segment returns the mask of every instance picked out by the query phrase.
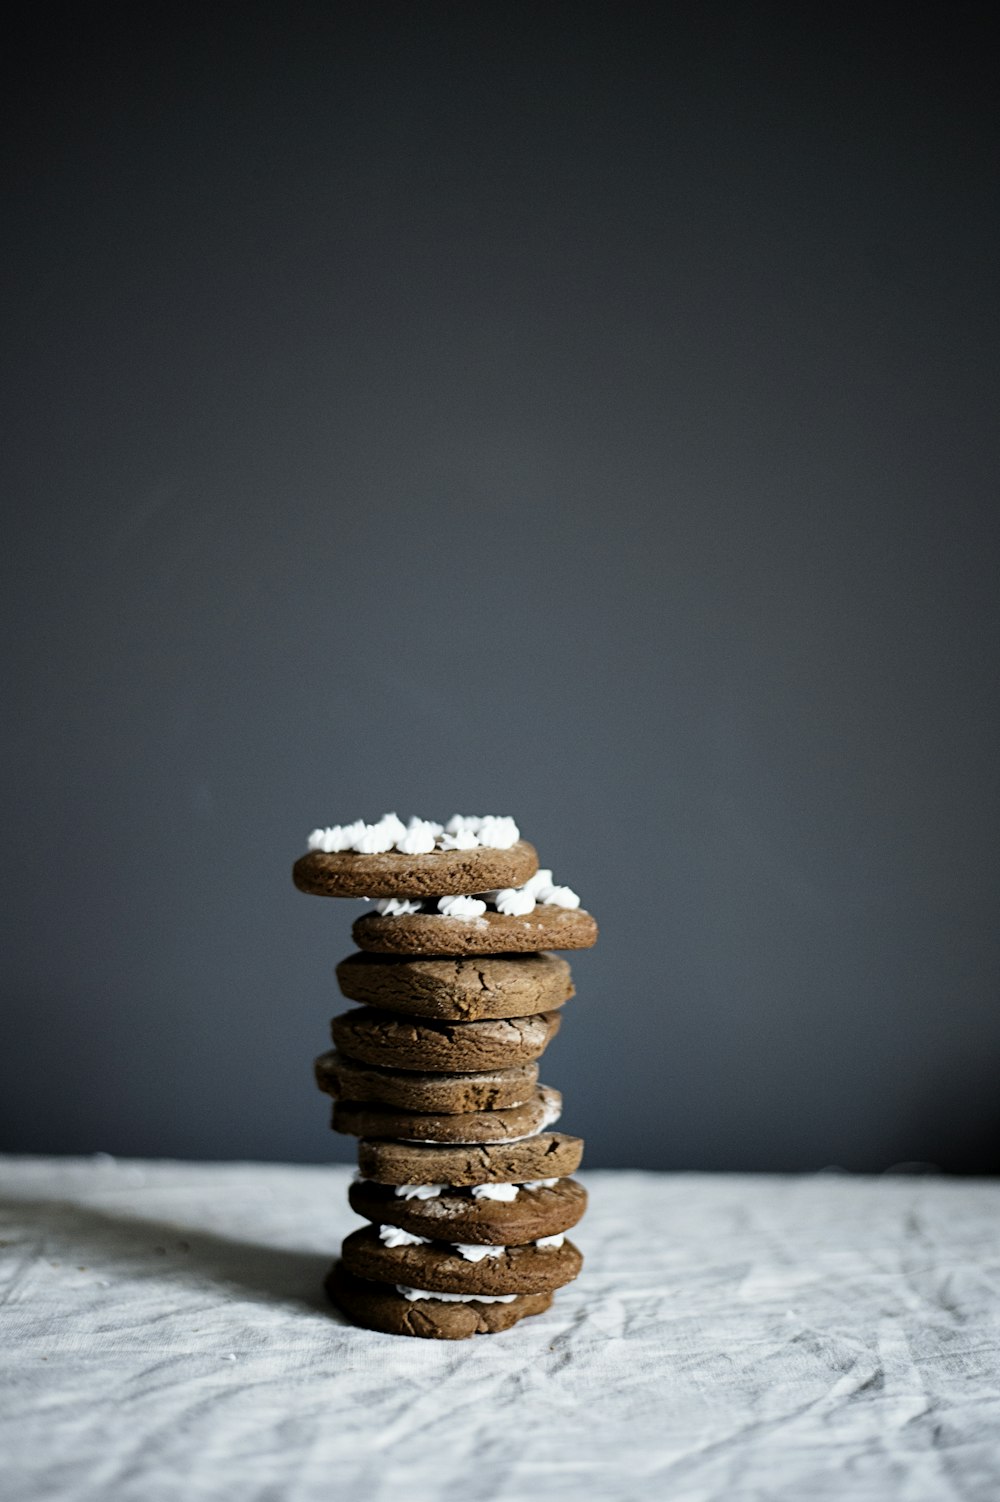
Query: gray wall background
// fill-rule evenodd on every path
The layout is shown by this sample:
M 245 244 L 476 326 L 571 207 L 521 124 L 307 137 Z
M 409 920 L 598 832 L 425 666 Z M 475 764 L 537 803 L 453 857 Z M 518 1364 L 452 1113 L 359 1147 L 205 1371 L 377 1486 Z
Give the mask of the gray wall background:
M 2 1136 L 14 1150 L 346 1161 L 309 1074 L 337 1001 L 331 977 L 356 908 L 296 894 L 288 870 L 314 824 L 382 813 L 510 812 L 603 924 L 600 947 L 575 961 L 579 994 L 545 1063 L 596 1166 L 879 1169 L 911 1159 L 974 1172 L 1000 1170 L 998 982 L 995 127 L 982 11 L 954 6 L 809 16 L 810 7 L 546 4 L 295 4 L 80 10 L 60 27 L 42 6 L 10 38 L 6 117 L 6 689 Z

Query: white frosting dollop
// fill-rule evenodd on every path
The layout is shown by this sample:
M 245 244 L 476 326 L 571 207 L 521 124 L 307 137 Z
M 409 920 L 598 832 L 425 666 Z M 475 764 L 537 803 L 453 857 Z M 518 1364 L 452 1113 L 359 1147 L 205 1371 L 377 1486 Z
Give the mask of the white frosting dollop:
M 453 835 L 464 829 L 469 829 L 473 834 L 477 833 L 483 821 L 481 817 L 455 814 L 446 822 L 444 829 L 446 834 Z
M 510 816 L 486 816 L 480 820 L 477 835 L 480 845 L 492 848 L 503 849 L 511 848 L 519 839 L 520 833 L 515 821 Z
M 515 1299 L 517 1294 L 495 1295 L 438 1292 L 416 1289 L 401 1285 L 396 1285 L 396 1290 L 409 1301 L 426 1300 L 450 1302 L 512 1303 Z
M 573 890 L 566 886 L 559 886 L 554 883 L 551 869 L 541 868 L 525 884 L 523 890 L 529 890 L 538 904 L 574 909 L 580 907 L 580 898 Z
M 475 832 L 469 829 L 461 828 L 454 832 L 446 832 L 441 837 L 440 845 L 443 851 L 466 850 L 479 847 L 480 842 Z
M 554 1235 L 537 1239 L 534 1245 L 540 1249 L 557 1249 L 563 1246 L 565 1239 L 565 1233 L 559 1233 Z
M 566 909 L 579 909 L 581 900 L 579 895 L 567 886 L 553 886 L 548 892 L 539 899 L 543 905 L 551 905 Z
M 363 830 L 353 842 L 352 848 L 359 853 L 366 854 L 378 854 L 385 853 L 392 849 L 395 843 L 395 837 L 392 827 L 383 821 L 373 824 L 364 826 Z
M 440 827 L 426 821 L 414 818 L 396 840 L 396 849 L 405 854 L 418 854 L 429 853 L 434 850 Z
M 406 1184 L 394 1186 L 394 1194 L 398 1197 L 406 1199 L 418 1199 L 423 1200 L 437 1197 L 450 1186 L 444 1184 Z
M 494 1258 L 502 1256 L 506 1250 L 505 1246 L 465 1244 L 453 1244 L 453 1248 L 464 1259 L 474 1263 L 478 1263 L 486 1258 Z
M 553 1187 L 559 1182 L 558 1177 L 554 1178 L 548 1178 L 535 1181 L 526 1181 L 521 1184 L 520 1188 L 530 1191 Z
M 504 1203 L 511 1202 L 516 1199 L 518 1188 L 517 1184 L 507 1183 L 486 1183 L 472 1186 L 472 1196 L 477 1199 L 491 1200 Z
M 516 916 L 526 915 L 534 910 L 536 903 L 534 895 L 524 888 L 510 888 L 498 890 L 489 895 L 498 913 Z
M 461 895 L 440 897 L 437 905 L 439 913 L 447 917 L 462 918 L 477 917 L 486 911 L 486 902 L 474 897 Z
M 378 825 L 391 834 L 394 842 L 406 835 L 407 827 L 395 813 L 388 813 L 383 815 Z M 411 827 L 415 821 L 410 820 Z
M 422 905 L 421 901 L 402 898 L 389 897 L 376 900 L 374 906 L 377 913 L 383 916 L 404 916 L 420 912 Z
M 388 1225 L 380 1225 L 378 1234 L 381 1241 L 388 1247 L 429 1244 L 430 1239 L 413 1234 L 399 1227 Z
M 404 854 L 421 854 L 439 850 L 465 850 L 480 846 L 507 850 L 520 839 L 520 830 L 510 816 L 476 816 L 454 815 L 446 825 L 412 816 L 407 825 L 394 813 L 387 813 L 371 825 L 360 819 L 349 824 L 315 828 L 308 837 L 308 849 L 334 853 L 350 850 L 365 854 L 383 853 L 395 849 Z
M 568 887 L 556 885 L 552 880 L 551 870 L 541 869 L 521 887 L 486 891 L 476 898 L 460 897 L 442 897 L 438 902 L 438 911 L 453 916 L 478 916 L 488 905 L 500 913 L 515 916 L 525 916 L 531 913 L 538 904 L 556 906 L 569 909 L 580 908 L 580 897 Z M 474 902 L 480 904 L 475 911 L 456 908 L 455 904 Z

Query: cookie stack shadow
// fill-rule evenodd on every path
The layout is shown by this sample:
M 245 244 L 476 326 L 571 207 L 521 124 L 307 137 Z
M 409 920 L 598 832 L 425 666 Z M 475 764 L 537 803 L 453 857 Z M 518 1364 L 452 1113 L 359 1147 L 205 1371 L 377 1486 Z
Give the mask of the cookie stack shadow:
M 335 969 L 341 993 L 354 1005 L 332 1020 L 333 1048 L 316 1059 L 316 1083 L 333 1099 L 332 1128 L 357 1137 L 359 1173 L 349 1192 L 350 1205 L 368 1224 L 347 1236 L 325 1283 L 331 1299 L 358 1325 L 390 1333 L 448 1339 L 501 1331 L 549 1307 L 556 1290 L 579 1275 L 582 1256 L 566 1235 L 586 1210 L 586 1190 L 571 1177 L 582 1159 L 583 1140 L 554 1129 L 563 1108 L 560 1093 L 539 1080 L 539 1061 L 561 1025 L 564 1005 L 574 993 L 569 964 L 541 944 L 556 931 L 559 947 L 588 947 L 596 940 L 596 925 L 586 912 L 539 908 L 536 916 L 517 918 L 516 953 L 508 950 L 512 926 L 434 913 L 369 915 L 355 922 L 353 936 L 359 948 Z M 405 856 L 399 856 L 399 897 L 412 890 Z

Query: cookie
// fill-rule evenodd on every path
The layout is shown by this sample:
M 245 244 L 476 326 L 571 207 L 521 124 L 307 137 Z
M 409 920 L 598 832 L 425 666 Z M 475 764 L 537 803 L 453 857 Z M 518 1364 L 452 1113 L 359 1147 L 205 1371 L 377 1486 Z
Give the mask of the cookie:
M 359 1062 L 330 1049 L 315 1061 L 316 1079 L 319 1089 L 346 1102 L 371 1103 L 408 1111 L 451 1114 L 507 1109 L 520 1106 L 533 1099 L 538 1076 L 538 1064 L 531 1062 L 506 1069 L 474 1073 L 426 1073 L 382 1068 Z
M 516 1186 L 513 1200 L 501 1201 L 475 1195 L 472 1189 L 443 1186 L 439 1194 L 409 1198 L 398 1195 L 393 1187 L 358 1179 L 350 1186 L 349 1199 L 353 1211 L 376 1224 L 397 1226 L 413 1234 L 450 1243 L 518 1245 L 562 1233 L 572 1228 L 582 1217 L 588 1200 L 584 1187 L 571 1178 L 562 1178 L 553 1183 L 532 1188 Z
M 464 1257 L 458 1249 L 445 1243 L 384 1245 L 375 1226 L 366 1226 L 348 1235 L 342 1244 L 341 1260 L 346 1270 L 361 1278 L 435 1292 L 496 1296 L 514 1294 L 550 1292 L 577 1278 L 582 1266 L 582 1256 L 574 1244 L 564 1239 L 559 1246 L 539 1247 L 533 1244 L 492 1248 L 486 1253 L 477 1247 L 472 1258 Z
M 354 1277 L 338 1261 L 325 1279 L 325 1288 L 331 1300 L 356 1323 L 365 1328 L 386 1333 L 436 1339 L 461 1339 L 480 1334 L 493 1334 L 508 1329 L 524 1317 L 545 1312 L 553 1302 L 551 1293 L 517 1295 L 502 1302 L 451 1302 L 432 1298 L 409 1301 L 393 1286 Z
M 362 854 L 352 851 L 329 853 L 313 849 L 295 861 L 292 874 L 295 885 L 304 892 L 331 897 L 397 897 L 415 899 L 522 886 L 538 869 L 538 857 L 533 845 L 521 839 L 507 849 L 482 846 L 464 850 L 435 850 L 418 856 L 393 850 L 377 854 Z
M 583 1139 L 558 1133 L 541 1133 L 517 1143 L 498 1145 L 427 1145 L 363 1139 L 359 1143 L 358 1158 L 361 1177 L 385 1184 L 453 1185 L 466 1186 L 499 1182 L 522 1182 L 570 1175 L 580 1166 L 583 1150 Z
M 371 952 L 431 956 L 466 955 L 487 955 L 588 948 L 596 943 L 598 931 L 595 919 L 584 910 L 539 905 L 529 915 L 517 916 L 489 910 L 477 917 L 459 918 L 432 913 L 418 913 L 395 916 L 368 913 L 355 921 L 352 930 L 353 941 L 360 949 Z
M 531 953 L 474 958 L 413 958 L 357 953 L 341 961 L 335 969 L 341 991 L 350 1000 L 396 1012 L 445 1020 L 468 1021 L 530 1015 L 559 1007 L 575 993 L 568 963 L 555 954 Z
M 369 1104 L 336 1102 L 331 1124 L 334 1131 L 366 1138 L 380 1138 L 421 1143 L 507 1143 L 533 1134 L 556 1122 L 561 1114 L 562 1100 L 559 1091 L 543 1086 L 537 1089 L 533 1099 L 523 1105 L 507 1109 L 462 1113 L 434 1114 L 400 1111 Z
M 403 1017 L 365 1007 L 336 1016 L 330 1026 L 336 1048 L 352 1058 L 381 1067 L 426 1072 L 471 1072 L 510 1068 L 538 1058 L 559 1029 L 560 1017 L 557 1011 L 526 1017 L 457 1023 Z

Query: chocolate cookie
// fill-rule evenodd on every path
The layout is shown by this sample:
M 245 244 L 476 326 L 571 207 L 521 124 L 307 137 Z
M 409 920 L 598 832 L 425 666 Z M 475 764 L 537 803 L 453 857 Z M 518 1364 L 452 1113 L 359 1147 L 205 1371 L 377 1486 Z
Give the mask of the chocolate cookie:
M 342 993 L 351 1000 L 396 1012 L 446 1020 L 467 1021 L 529 1015 L 559 1007 L 575 993 L 568 963 L 554 954 L 530 953 L 479 958 L 413 958 L 357 953 L 341 961 L 335 970 Z
M 465 850 L 435 851 L 414 855 L 392 850 L 378 854 L 362 854 L 352 851 L 329 853 L 316 849 L 300 857 L 293 866 L 293 881 L 303 892 L 332 897 L 396 897 L 417 899 L 522 886 L 538 869 L 537 853 L 531 844 L 521 839 L 507 849 L 480 846 Z
M 416 1235 L 452 1243 L 520 1245 L 565 1232 L 579 1221 L 587 1205 L 586 1191 L 575 1179 L 563 1178 L 550 1185 L 535 1188 L 517 1187 L 512 1201 L 499 1201 L 474 1195 L 473 1189 L 444 1186 L 439 1194 L 423 1198 L 398 1196 L 393 1187 L 359 1179 L 350 1186 L 349 1199 L 353 1211 L 376 1224 L 397 1226 Z
M 383 1243 L 375 1226 L 366 1226 L 346 1236 L 340 1256 L 345 1269 L 358 1277 L 435 1292 L 481 1295 L 499 1295 L 550 1292 L 577 1278 L 583 1262 L 579 1250 L 568 1240 L 557 1246 L 539 1247 L 532 1244 L 493 1249 L 485 1255 L 477 1247 L 474 1259 L 463 1257 L 456 1248 L 440 1242 L 391 1246 Z
M 358 1156 L 362 1177 L 384 1184 L 454 1185 L 469 1186 L 490 1182 L 521 1182 L 571 1175 L 580 1165 L 583 1149 L 582 1139 L 558 1133 L 541 1133 L 517 1143 L 498 1145 L 424 1145 L 360 1139 Z
M 330 1049 L 315 1061 L 316 1079 L 319 1089 L 345 1102 L 372 1103 L 409 1111 L 449 1114 L 508 1109 L 522 1105 L 532 1099 L 537 1082 L 538 1064 L 533 1062 L 505 1069 L 475 1073 L 429 1073 L 388 1069 L 362 1063 Z
M 539 905 L 527 916 L 516 916 L 488 910 L 478 917 L 458 918 L 432 913 L 419 913 L 396 916 L 367 914 L 355 921 L 352 930 L 353 939 L 360 949 L 371 952 L 434 956 L 461 955 L 490 955 L 506 953 L 589 948 L 597 942 L 596 920 L 584 910 Z
M 505 1143 L 529 1136 L 556 1122 L 561 1114 L 562 1098 L 558 1091 L 542 1085 L 529 1102 L 515 1108 L 467 1113 L 432 1114 L 400 1111 L 366 1104 L 336 1102 L 331 1124 L 334 1131 L 366 1138 L 390 1139 L 420 1143 Z
M 350 1057 L 385 1068 L 432 1072 L 471 1072 L 510 1068 L 538 1058 L 559 1029 L 560 1017 L 556 1011 L 526 1017 L 457 1023 L 401 1017 L 371 1008 L 362 1008 L 335 1017 L 330 1026 L 336 1048 Z
M 552 1293 L 518 1295 L 502 1302 L 448 1302 L 432 1298 L 409 1301 L 392 1286 L 355 1277 L 337 1262 L 325 1280 L 325 1288 L 331 1300 L 354 1321 L 365 1328 L 386 1333 L 438 1339 L 462 1339 L 478 1334 L 492 1334 L 508 1329 L 526 1316 L 543 1313 L 551 1305 Z

